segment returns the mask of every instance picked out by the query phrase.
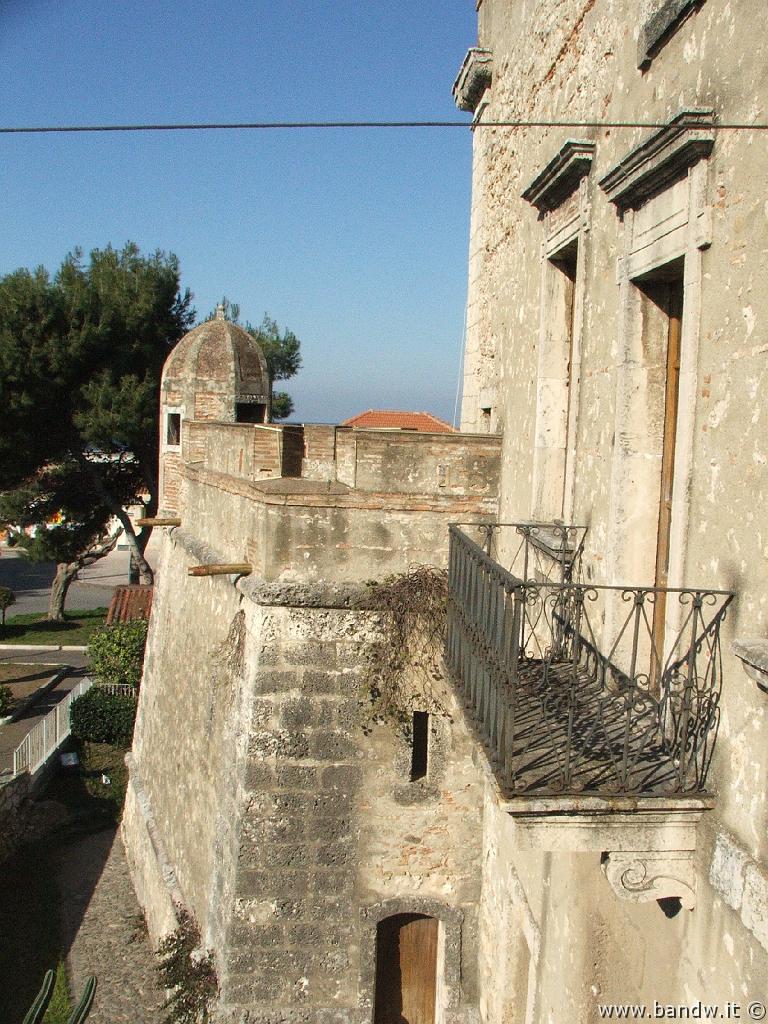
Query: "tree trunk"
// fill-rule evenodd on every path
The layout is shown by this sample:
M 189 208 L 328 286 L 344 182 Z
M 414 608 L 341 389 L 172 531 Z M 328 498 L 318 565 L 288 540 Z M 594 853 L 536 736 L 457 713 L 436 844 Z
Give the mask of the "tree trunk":
M 129 583 L 139 582 L 145 585 L 152 585 L 154 581 L 153 571 L 144 556 L 144 552 L 151 530 L 142 530 L 139 536 L 135 533 L 133 525 L 126 512 L 121 508 L 113 511 L 123 527 L 130 550 Z
M 83 568 L 92 564 L 113 550 L 123 530 L 118 530 L 116 534 L 102 543 L 97 543 L 70 563 L 61 562 L 57 564 L 56 574 L 51 588 L 47 620 L 53 622 L 65 622 L 64 607 L 67 593 L 71 583 L 77 579 L 79 571 Z
M 51 587 L 47 620 L 53 622 L 63 622 L 65 618 L 64 613 L 64 606 L 68 590 L 72 582 L 77 578 L 78 568 L 76 563 L 57 562 L 56 574 Z

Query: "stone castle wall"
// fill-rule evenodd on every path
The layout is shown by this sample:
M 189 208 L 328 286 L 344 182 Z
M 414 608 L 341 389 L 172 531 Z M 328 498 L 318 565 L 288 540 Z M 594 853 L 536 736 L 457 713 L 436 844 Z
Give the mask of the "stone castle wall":
M 144 676 L 123 831 L 139 895 L 155 940 L 173 924 L 169 909 L 174 899 L 192 910 L 216 959 L 221 986 L 220 1019 L 239 1020 L 243 1007 L 260 1008 L 260 1021 L 370 1021 L 374 988 L 376 924 L 383 917 L 397 912 L 427 913 L 443 922 L 445 947 L 442 980 L 446 1020 L 467 1021 L 477 998 L 474 950 L 481 874 L 482 777 L 473 760 L 473 743 L 448 692 L 443 714 L 431 717 L 430 764 L 427 780 L 410 781 L 410 741 L 399 725 L 370 721 L 370 691 L 363 672 L 366 646 L 381 626 L 378 613 L 365 610 L 365 588 L 334 589 L 326 584 L 274 585 L 225 577 L 189 580 L 186 567 L 219 556 L 184 530 L 174 530 L 165 541 Z M 233 632 L 241 639 L 234 659 Z

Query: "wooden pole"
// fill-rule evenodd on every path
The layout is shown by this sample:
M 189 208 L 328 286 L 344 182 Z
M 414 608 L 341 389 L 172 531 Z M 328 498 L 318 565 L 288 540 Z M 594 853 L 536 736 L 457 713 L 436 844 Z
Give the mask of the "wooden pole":
M 250 563 L 227 563 L 217 564 L 200 565 L 191 567 L 187 570 L 189 576 L 199 577 L 221 575 L 245 575 L 249 574 L 253 571 Z
M 181 524 L 181 519 L 174 517 L 163 518 L 151 517 L 144 517 L 136 520 L 136 525 L 140 527 L 150 526 L 151 527 L 180 526 Z

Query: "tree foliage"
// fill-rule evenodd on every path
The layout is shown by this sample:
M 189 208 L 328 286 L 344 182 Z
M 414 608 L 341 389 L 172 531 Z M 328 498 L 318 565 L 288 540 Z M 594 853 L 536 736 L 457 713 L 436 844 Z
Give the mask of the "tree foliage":
M 93 250 L 86 261 L 80 249 L 69 254 L 53 278 L 42 268 L 32 271 L 21 269 L 0 279 L 0 407 L 5 411 L 0 448 L 0 522 L 37 528 L 33 537 L 17 537 L 33 556 L 75 565 L 75 558 L 101 539 L 111 516 L 119 517 L 135 558 L 141 564 L 148 534 L 135 535 L 123 509 L 145 498 L 149 516 L 157 506 L 158 408 L 161 370 L 169 351 L 195 320 L 191 293 L 179 291 L 179 264 L 174 256 L 159 252 L 146 256 L 131 242 L 122 249 Z
M 293 411 L 293 403 L 288 392 L 274 390 L 274 381 L 287 380 L 296 375 L 302 364 L 300 349 L 301 343 L 294 333 L 286 328 L 281 332 L 277 323 L 265 313 L 260 325 L 256 327 L 250 321 L 240 322 L 240 305 L 231 302 L 226 296 L 221 299 L 225 318 L 242 327 L 258 342 L 264 354 L 272 387 L 272 419 L 286 419 Z M 214 317 L 212 312 L 208 319 Z

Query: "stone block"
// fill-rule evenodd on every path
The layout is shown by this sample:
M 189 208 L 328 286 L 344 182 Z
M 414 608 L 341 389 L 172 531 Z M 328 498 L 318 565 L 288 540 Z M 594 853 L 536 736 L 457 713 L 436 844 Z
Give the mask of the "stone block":
M 237 878 L 237 895 L 241 897 L 297 897 L 307 892 L 309 885 L 309 876 L 307 872 L 301 871 L 288 871 L 282 870 L 274 871 L 259 869 L 244 868 L 239 871 Z
M 274 818 L 266 817 L 256 821 L 248 821 L 243 823 L 241 835 L 242 842 L 254 845 L 270 845 L 276 843 L 298 841 L 304 834 L 306 830 L 304 820 L 298 817 L 286 817 Z
M 245 783 L 246 789 L 255 789 L 259 790 L 272 788 L 275 783 L 275 773 L 270 764 L 258 760 L 252 759 L 249 763 L 246 770 Z
M 349 737 L 337 732 L 318 731 L 312 735 L 310 741 L 310 750 L 312 757 L 318 760 L 333 761 L 341 761 L 357 756 L 358 752 L 357 746 Z
M 270 699 L 258 698 L 253 701 L 251 706 L 252 714 L 252 727 L 262 729 L 268 727 L 275 717 L 277 709 L 274 702 Z
M 279 789 L 316 791 L 318 787 L 319 773 L 318 769 L 310 766 L 289 764 L 291 765 L 278 765 L 275 774 L 276 785 Z
M 256 680 L 257 691 L 264 694 L 287 692 L 299 688 L 301 682 L 296 672 L 292 670 L 269 669 L 260 671 L 257 675 Z
M 311 917 L 310 909 L 314 901 L 310 900 L 305 897 L 291 896 L 286 897 L 279 897 L 274 900 L 274 915 L 276 919 L 285 921 L 302 920 Z
M 268 971 L 260 967 L 258 972 L 251 970 L 241 973 L 230 972 L 224 997 L 229 1001 L 235 1003 L 256 1003 L 271 1002 L 277 999 L 282 995 L 284 988 L 284 979 L 282 973 L 276 970 Z
M 326 940 L 325 930 L 321 924 L 317 923 L 296 922 L 286 926 L 285 931 L 285 938 L 286 944 L 298 946 L 320 947 L 324 945 Z
M 282 924 L 276 922 L 268 924 L 253 923 L 240 921 L 235 921 L 230 924 L 227 934 L 227 944 L 234 949 L 243 946 L 247 947 L 256 946 L 279 946 L 283 944 L 285 932 Z M 229 959 L 230 969 L 237 972 L 235 953 Z
M 745 872 L 741 911 L 742 922 L 753 933 L 764 949 L 768 952 L 768 875 L 752 861 L 747 867 Z
M 250 756 L 258 758 L 273 758 L 304 759 L 310 754 L 310 739 L 305 733 L 283 729 L 281 730 L 261 731 L 255 732 L 250 736 L 248 752 Z
M 335 816 L 348 817 L 352 804 L 351 794 L 338 791 L 330 793 L 322 793 L 314 797 L 311 803 L 310 812 L 314 819 L 331 818 Z
M 318 864 L 324 867 L 328 867 L 347 866 L 352 860 L 355 853 L 355 848 L 350 843 L 328 842 L 324 842 L 318 845 L 316 853 L 316 860 Z
M 734 910 L 740 910 L 744 888 L 745 872 L 750 860 L 746 852 L 728 834 L 722 833 L 717 836 L 710 869 L 710 882 L 726 903 Z
M 313 667 L 314 668 L 335 670 L 338 666 L 337 650 L 335 643 L 323 643 L 315 641 L 290 645 L 285 648 L 285 657 L 287 662 L 292 665 Z
M 327 671 L 316 671 L 305 671 L 303 681 L 303 688 L 304 692 L 316 694 L 337 694 L 339 686 L 339 674 Z
M 350 819 L 345 817 L 329 817 L 322 821 L 322 838 L 327 841 L 335 841 L 343 839 L 352 834 L 352 823 Z
M 353 792 L 358 789 L 362 779 L 362 769 L 356 765 L 333 765 L 322 770 L 321 781 L 324 789 L 338 789 L 348 792 Z
M 316 717 L 314 703 L 305 696 L 288 699 L 282 704 L 280 712 L 281 724 L 288 730 L 302 729 L 312 724 Z

